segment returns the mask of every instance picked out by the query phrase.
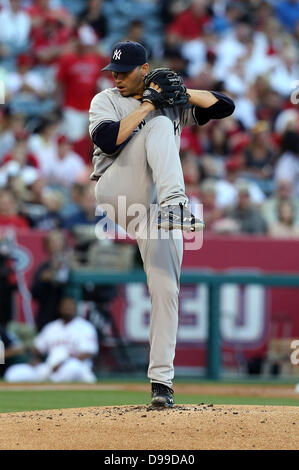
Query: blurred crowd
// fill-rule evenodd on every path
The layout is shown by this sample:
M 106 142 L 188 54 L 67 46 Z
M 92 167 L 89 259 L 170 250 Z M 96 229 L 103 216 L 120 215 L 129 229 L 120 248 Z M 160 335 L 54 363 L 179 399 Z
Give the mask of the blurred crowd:
M 70 258 L 74 255 L 67 238 L 81 228 L 77 251 L 84 250 L 97 222 L 93 183 L 89 179 L 93 146 L 88 133 L 88 111 L 92 97 L 98 92 L 113 85 L 110 75 L 100 71 L 108 63 L 111 46 L 117 41 L 127 39 L 140 42 L 147 48 L 151 67 L 168 66 L 181 74 L 187 87 L 225 92 L 235 101 L 236 109 L 232 116 L 200 126 L 184 128 L 181 141 L 181 158 L 187 194 L 195 214 L 202 202 L 206 233 L 225 234 L 252 234 L 286 238 L 299 238 L 299 64 L 298 57 L 299 25 L 299 2 L 294 0 L 0 0 L 0 230 L 12 227 L 25 230 L 35 229 L 46 231 L 45 248 L 47 257 L 35 272 L 30 290 L 37 304 L 36 329 L 41 334 L 48 325 L 60 320 L 66 311 L 70 318 L 62 324 L 70 325 L 75 307 L 72 301 L 62 302 L 69 275 Z M 0 335 L 12 357 L 21 353 L 22 348 L 11 332 L 4 330 L 13 317 L 13 296 L 19 283 L 9 255 L 9 241 L 0 234 Z M 87 286 L 84 294 L 86 299 L 94 299 L 109 318 L 108 306 L 115 293 L 111 286 L 103 289 Z M 81 358 L 82 352 L 72 357 L 71 370 L 74 375 L 74 357 Z M 95 251 L 89 256 L 96 263 Z
M 202 127 L 195 126 L 182 131 L 181 156 L 187 192 L 195 211 L 197 203 L 202 202 L 207 232 L 226 234 L 266 234 L 277 237 L 299 237 L 299 169 L 298 146 L 299 114 L 298 108 L 299 88 L 298 42 L 299 38 L 299 3 L 295 0 L 97 0 L 0 0 L 0 75 L 3 104 L 0 108 L 0 226 L 26 227 L 50 231 L 59 228 L 71 230 L 78 224 L 94 225 L 96 221 L 93 187 L 90 181 L 92 145 L 88 132 L 88 110 L 93 94 L 113 85 L 109 74 L 100 71 L 109 60 L 110 47 L 118 40 L 129 39 L 143 43 L 148 48 L 151 67 L 168 66 L 181 73 L 188 88 L 222 90 L 234 99 L 237 108 L 232 116 L 224 120 L 215 120 Z

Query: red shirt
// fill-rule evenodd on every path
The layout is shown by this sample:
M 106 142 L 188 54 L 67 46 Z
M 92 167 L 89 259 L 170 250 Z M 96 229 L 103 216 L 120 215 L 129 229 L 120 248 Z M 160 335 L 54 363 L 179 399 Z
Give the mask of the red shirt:
M 199 156 L 203 154 L 203 148 L 200 139 L 200 137 L 195 134 L 190 127 L 187 127 L 183 129 L 181 137 L 181 150 L 190 150 L 194 152 L 195 154 Z
M 60 53 L 54 54 L 47 58 L 45 56 L 41 56 L 40 53 L 48 50 L 52 51 L 55 48 L 61 47 L 67 44 L 72 34 L 72 29 L 70 21 L 70 14 L 63 8 L 54 10 L 47 7 L 43 8 L 38 4 L 33 4 L 27 11 L 27 12 L 35 23 L 31 28 L 31 33 L 30 33 L 32 45 L 32 51 L 37 61 L 41 61 L 42 63 L 53 64 L 57 64 L 57 57 L 61 55 Z M 38 24 L 35 20 L 39 20 Z
M 16 215 L 0 215 L 0 226 L 9 226 L 17 228 L 29 228 L 29 224 L 28 224 L 27 220 L 20 216 Z
M 169 28 L 170 31 L 177 34 L 182 40 L 190 40 L 195 39 L 202 35 L 204 25 L 209 22 L 209 17 L 206 15 L 195 16 L 195 15 L 191 8 L 189 8 L 178 15 L 172 23 Z
M 101 69 L 104 65 L 103 58 L 95 53 L 90 53 L 85 55 L 69 54 L 64 55 L 60 60 L 57 75 L 57 81 L 61 83 L 64 87 L 64 106 L 73 108 L 80 111 L 88 111 L 93 97 L 97 92 L 97 82 L 101 73 Z

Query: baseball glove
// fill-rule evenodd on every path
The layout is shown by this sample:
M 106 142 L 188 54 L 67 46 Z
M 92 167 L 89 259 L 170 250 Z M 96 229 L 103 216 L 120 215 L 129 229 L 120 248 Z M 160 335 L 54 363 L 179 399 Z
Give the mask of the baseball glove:
M 142 99 L 142 102 L 147 101 L 152 103 L 157 108 L 173 107 L 174 106 L 185 105 L 188 103 L 189 95 L 181 77 L 174 71 L 168 68 L 158 68 L 151 71 L 145 75 L 144 80 L 145 88 Z M 159 86 L 162 91 L 160 92 L 150 87 L 150 82 L 152 82 Z

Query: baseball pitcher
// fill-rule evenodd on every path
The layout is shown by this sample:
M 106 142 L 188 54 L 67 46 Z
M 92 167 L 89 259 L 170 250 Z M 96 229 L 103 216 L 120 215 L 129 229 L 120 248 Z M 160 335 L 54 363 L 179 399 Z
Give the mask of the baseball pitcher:
M 94 144 L 93 171 L 91 179 L 98 181 L 95 188 L 96 199 L 99 206 L 113 207 L 114 222 L 135 236 L 142 257 L 151 299 L 150 352 L 148 375 L 151 382 L 153 406 L 170 407 L 174 404 L 172 385 L 174 374 L 173 364 L 175 352 L 178 317 L 179 280 L 183 251 L 182 231 L 193 232 L 202 230 L 205 224 L 190 212 L 188 199 L 185 193 L 184 181 L 179 154 L 181 130 L 186 126 L 197 124 L 202 125 L 213 119 L 223 118 L 232 114 L 234 107 L 232 100 L 221 93 L 186 89 L 181 77 L 167 67 L 150 71 L 146 51 L 141 44 L 130 41 L 116 43 L 112 50 L 110 64 L 102 70 L 111 71 L 116 86 L 98 93 L 92 100 L 89 113 L 89 132 Z M 126 208 L 139 206 L 145 208 L 143 219 L 132 225 L 136 213 L 128 209 L 125 215 L 119 204 L 119 197 L 126 198 Z M 157 227 L 158 237 L 151 236 L 153 226 Z M 143 230 L 150 235 L 145 237 Z

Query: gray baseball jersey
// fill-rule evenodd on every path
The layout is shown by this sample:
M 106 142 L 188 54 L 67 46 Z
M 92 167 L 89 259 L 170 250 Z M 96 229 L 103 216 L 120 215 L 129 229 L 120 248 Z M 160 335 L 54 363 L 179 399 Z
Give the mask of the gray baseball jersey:
M 113 220 L 136 238 L 147 277 L 147 283 L 151 298 L 150 343 L 150 355 L 148 376 L 152 382 L 158 382 L 171 387 L 174 374 L 174 362 L 178 317 L 178 301 L 180 272 L 183 253 L 182 231 L 170 231 L 166 238 L 159 233 L 158 237 L 151 236 L 152 228 L 157 226 L 156 218 L 158 207 L 189 202 L 185 192 L 184 178 L 179 153 L 181 131 L 186 126 L 194 124 L 204 124 L 210 120 L 222 118 L 232 113 L 234 107 L 232 101 L 223 94 L 212 92 L 220 101 L 206 109 L 190 105 L 183 107 L 166 108 L 150 112 L 134 131 L 129 139 L 120 146 L 115 154 L 108 155 L 95 145 L 93 160 L 94 170 L 90 178 L 98 180 L 95 189 L 96 199 L 99 206 L 113 208 Z M 92 136 L 96 128 L 107 121 L 118 122 L 140 106 L 140 101 L 130 97 L 123 97 L 116 88 L 110 88 L 96 95 L 91 102 L 89 131 Z M 136 211 L 137 207 L 145 208 L 144 215 L 138 227 L 142 226 L 144 232 L 135 229 Z M 124 210 L 123 206 L 118 204 L 120 197 L 124 197 L 128 210 Z M 153 204 L 155 209 L 154 214 L 150 214 Z
M 191 108 L 186 109 L 172 108 L 151 111 L 135 130 L 128 142 L 113 155 L 108 155 L 95 145 L 93 159 L 94 171 L 90 179 L 98 179 L 95 189 L 98 206 L 114 208 L 114 221 L 123 227 L 127 232 L 136 237 L 147 277 L 147 283 L 151 296 L 150 357 L 148 376 L 152 382 L 157 382 L 171 386 L 174 373 L 173 362 L 174 358 L 178 320 L 178 299 L 180 270 L 183 253 L 182 231 L 175 237 L 171 231 L 168 238 L 143 236 L 130 229 L 130 222 L 136 218 L 120 210 L 118 202 L 120 196 L 125 196 L 127 208 L 140 205 L 148 211 L 153 203 L 155 208 L 154 217 L 145 218 L 145 231 L 153 230 L 157 209 L 156 201 L 159 205 L 170 204 L 187 203 L 188 199 L 185 193 L 184 179 L 179 155 L 180 137 L 183 126 L 196 122 Z M 90 135 L 101 124 L 107 121 L 119 121 L 140 106 L 140 101 L 130 97 L 122 97 L 116 87 L 99 93 L 92 99 L 90 110 Z
M 89 114 L 89 132 L 91 136 L 97 127 L 106 121 L 119 121 L 135 110 L 140 106 L 140 102 L 132 97 L 122 97 L 116 87 L 107 89 L 95 95 L 91 103 Z M 180 137 L 182 130 L 185 126 L 191 125 L 197 123 L 194 113 L 194 107 L 191 105 L 184 109 L 181 107 L 165 108 L 161 110 L 157 109 L 150 112 L 133 133 L 137 133 L 146 123 L 155 117 L 162 115 L 166 116 L 173 122 L 176 145 L 179 150 L 180 144 Z M 119 150 L 113 154 L 107 155 L 98 147 L 94 145 L 93 163 L 94 169 L 90 179 L 98 179 L 113 162 L 121 150 Z

